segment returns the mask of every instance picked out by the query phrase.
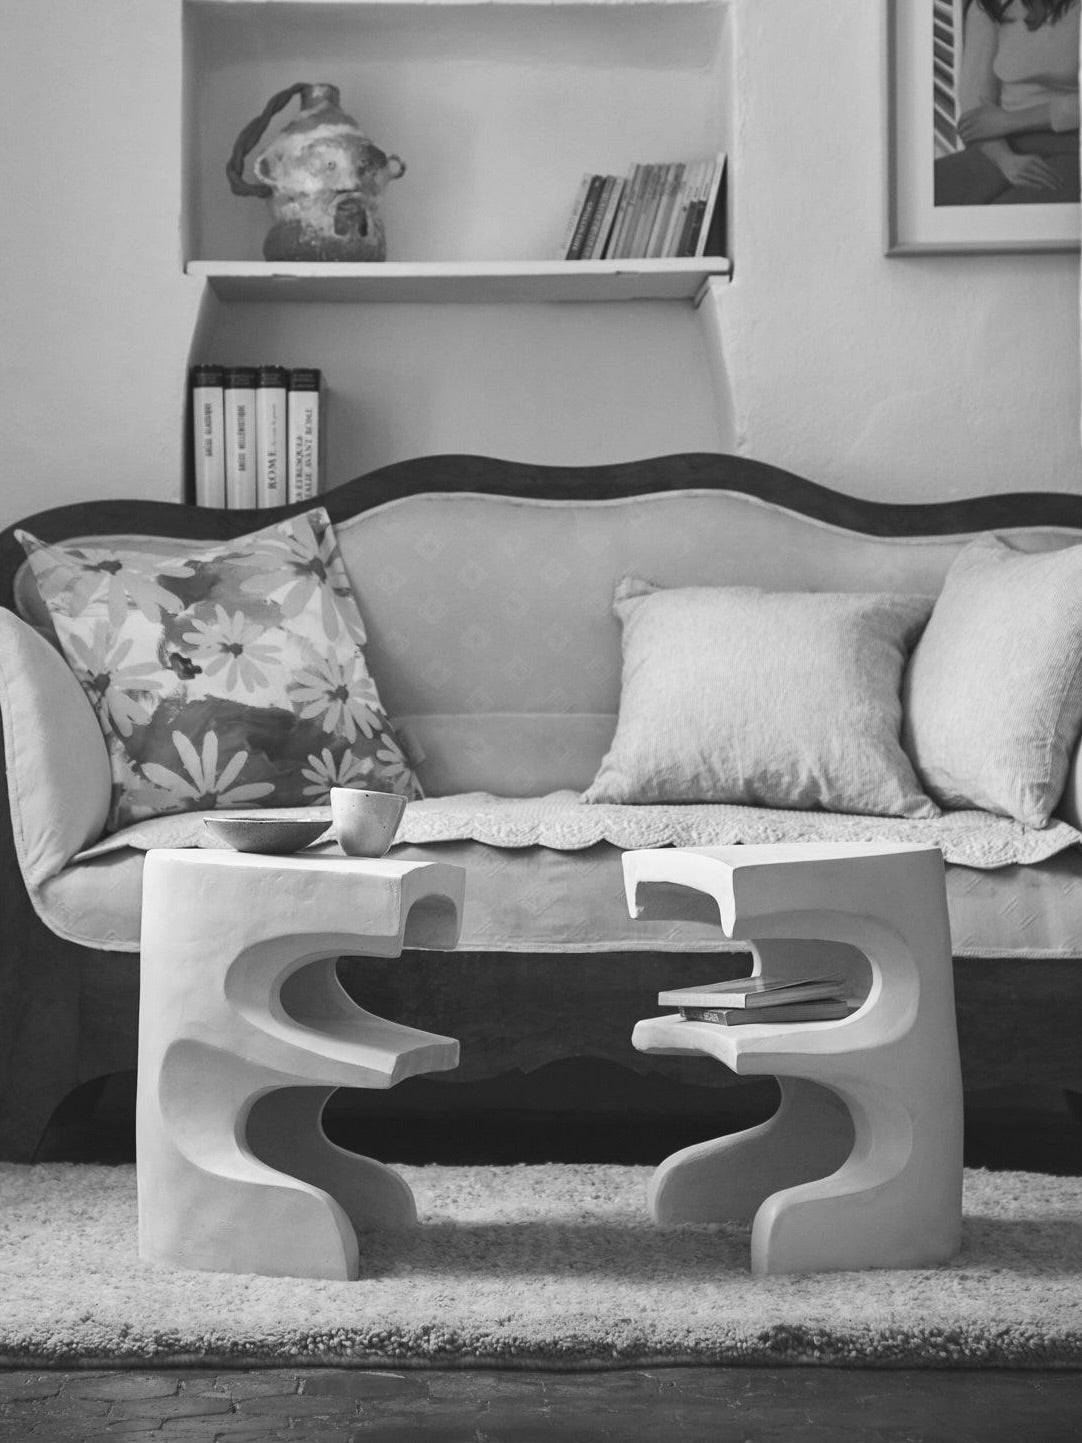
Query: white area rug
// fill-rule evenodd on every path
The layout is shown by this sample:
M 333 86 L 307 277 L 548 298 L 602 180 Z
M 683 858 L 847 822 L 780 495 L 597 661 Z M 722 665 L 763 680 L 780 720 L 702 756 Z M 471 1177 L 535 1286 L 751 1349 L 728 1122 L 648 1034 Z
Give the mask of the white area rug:
M 734 1225 L 658 1229 L 647 1218 L 643 1199 L 649 1168 L 613 1166 L 401 1167 L 417 1198 L 422 1224 L 413 1231 L 363 1239 L 361 1280 L 343 1283 L 171 1271 L 141 1264 L 137 1256 L 135 1170 L 131 1167 L 0 1164 L 0 1364 L 22 1367 L 169 1364 L 603 1368 L 688 1363 L 1082 1367 L 1082 1179 L 1018 1173 L 966 1172 L 964 1247 L 955 1262 L 937 1269 L 752 1278 L 748 1269 L 748 1228 Z

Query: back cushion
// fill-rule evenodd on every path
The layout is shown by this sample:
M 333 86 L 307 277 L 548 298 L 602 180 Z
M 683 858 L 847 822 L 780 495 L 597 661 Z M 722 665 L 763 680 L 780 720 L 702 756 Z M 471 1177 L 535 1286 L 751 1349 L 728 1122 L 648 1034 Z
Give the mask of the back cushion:
M 613 737 L 620 690 L 621 660 L 619 625 L 612 613 L 612 592 L 620 576 L 636 573 L 663 587 L 755 585 L 767 590 L 890 591 L 935 594 L 966 536 L 914 540 L 861 536 L 737 493 L 694 490 L 605 501 L 546 501 L 463 493 L 428 493 L 403 498 L 335 524 L 336 537 L 369 633 L 365 657 L 401 738 L 416 749 L 420 781 L 430 796 L 479 789 L 517 797 L 589 785 Z M 1012 534 L 1016 545 L 1046 550 L 1078 537 L 1048 530 Z M 24 574 L 16 591 L 24 615 L 35 606 Z

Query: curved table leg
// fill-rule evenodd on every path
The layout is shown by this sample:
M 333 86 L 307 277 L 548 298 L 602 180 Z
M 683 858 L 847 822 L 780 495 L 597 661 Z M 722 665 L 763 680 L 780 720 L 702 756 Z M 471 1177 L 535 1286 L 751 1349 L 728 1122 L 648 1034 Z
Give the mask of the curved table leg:
M 335 1198 L 292 1165 L 278 1171 L 277 1163 L 256 1155 L 247 1144 L 245 1123 L 253 1102 L 275 1097 L 282 1078 L 218 1047 L 182 1037 L 169 1046 L 154 1084 L 154 1120 L 148 1120 L 148 1096 L 141 1078 L 143 1112 L 138 1135 L 138 1169 L 140 1256 L 158 1264 L 212 1271 L 349 1280 L 359 1275 L 359 1252 L 351 1217 Z
M 778 1078 L 782 1098 L 777 1112 L 762 1124 L 745 1131 L 696 1144 L 672 1154 L 659 1165 L 648 1186 L 648 1203 L 653 1219 L 660 1224 L 750 1221 L 764 1202 L 779 1190 L 825 1176 L 840 1167 L 853 1148 L 854 1131 L 849 1113 L 833 1094 L 818 1084 L 795 1078 Z
M 671 1055 L 710 1055 L 739 1074 L 784 1077 L 785 1103 L 775 1118 L 748 1133 L 687 1149 L 661 1165 L 650 1193 L 658 1221 L 700 1221 L 753 1216 L 752 1265 L 755 1272 L 931 1266 L 950 1258 L 961 1244 L 962 1092 L 954 1008 L 951 945 L 942 856 L 936 847 L 898 843 L 808 843 L 804 844 L 641 850 L 622 857 L 631 913 L 677 919 L 707 896 L 714 898 L 721 930 L 750 944 L 756 974 L 782 981 L 817 975 L 809 962 L 809 943 L 822 952 L 838 947 L 839 989 L 856 1004 L 843 1019 L 772 1024 L 768 1007 L 734 1028 L 671 1015 L 639 1021 L 631 1040 L 640 1051 Z M 843 1104 L 852 1121 L 852 1148 L 818 1147 L 816 1141 L 830 1094 Z M 862 983 L 850 973 L 853 953 L 861 960 Z
M 942 1167 L 942 1152 L 961 1148 L 961 1126 L 948 1112 L 936 1123 L 917 1128 L 905 1100 L 874 1088 L 843 1087 L 838 1088 L 855 1121 L 855 1140 L 851 1153 L 836 1172 L 777 1192 L 765 1199 L 755 1217 L 750 1246 L 753 1273 L 796 1272 L 827 1269 L 903 1268 L 931 1266 L 955 1256 L 961 1243 L 961 1220 L 956 1171 Z
M 245 1129 L 248 1145 L 257 1158 L 277 1171 L 300 1179 L 323 1191 L 341 1207 L 355 1230 L 402 1228 L 415 1224 L 418 1215 L 411 1190 L 398 1173 L 383 1163 L 340 1147 L 327 1138 L 321 1122 L 324 1107 L 335 1088 L 280 1088 L 261 1097 L 250 1110 Z
M 320 1126 L 323 1104 L 336 1086 L 389 1087 L 406 1077 L 457 1065 L 458 1042 L 374 1016 L 355 1004 L 337 981 L 335 958 L 345 953 L 399 956 L 408 928 L 417 945 L 455 945 L 462 910 L 462 869 L 441 864 L 165 850 L 149 853 L 144 871 L 137 1149 L 141 1257 L 158 1263 L 207 1270 L 351 1280 L 359 1275 L 358 1229 L 407 1226 L 417 1219 L 408 1184 L 389 1167 L 331 1144 Z

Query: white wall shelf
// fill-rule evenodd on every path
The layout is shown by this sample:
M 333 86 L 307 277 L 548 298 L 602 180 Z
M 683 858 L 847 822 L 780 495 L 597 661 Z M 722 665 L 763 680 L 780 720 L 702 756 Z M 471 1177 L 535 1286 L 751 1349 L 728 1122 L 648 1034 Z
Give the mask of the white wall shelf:
M 582 302 L 648 300 L 695 300 L 708 280 L 729 278 L 730 261 L 713 256 L 693 259 L 622 260 L 575 262 L 433 262 L 366 264 L 191 261 L 186 273 L 206 279 L 219 299 L 237 302 L 466 302 Z
M 730 286 L 730 256 L 564 262 L 567 218 L 583 174 L 626 174 L 632 164 L 729 155 L 728 184 L 735 174 L 734 19 L 728 0 L 180 0 L 183 21 L 181 265 L 203 298 L 189 359 L 244 365 L 258 359 L 322 368 L 330 391 L 328 485 L 406 456 L 464 450 L 551 463 L 595 463 L 680 450 L 726 449 L 732 428 L 708 328 L 718 310 L 703 297 Z M 407 165 L 381 201 L 388 260 L 375 264 L 267 262 L 262 253 L 271 215 L 264 201 L 232 194 L 225 167 L 238 135 L 275 93 L 296 82 L 333 84 L 364 133 Z M 294 113 L 292 105 L 272 120 L 255 151 Z

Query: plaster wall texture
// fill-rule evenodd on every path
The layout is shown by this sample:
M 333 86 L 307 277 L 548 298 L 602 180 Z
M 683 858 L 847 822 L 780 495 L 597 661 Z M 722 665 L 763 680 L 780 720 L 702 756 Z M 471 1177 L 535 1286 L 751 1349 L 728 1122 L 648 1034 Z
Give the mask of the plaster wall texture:
M 401 456 L 462 449 L 542 462 L 589 462 L 686 449 L 739 449 L 856 494 L 915 501 L 1015 489 L 1074 488 L 1079 482 L 1078 258 L 1071 254 L 889 259 L 882 254 L 883 121 L 880 51 L 883 6 L 863 0 L 734 0 L 736 125 L 730 201 L 736 276 L 697 311 L 610 307 L 382 307 L 352 348 L 385 358 L 374 393 L 342 400 L 358 464 L 342 460 L 336 480 Z M 43 507 L 112 494 L 177 500 L 181 493 L 185 373 L 193 336 L 208 332 L 200 282 L 183 277 L 180 260 L 181 0 L 6 0 L 0 20 L 0 97 L 9 141 L 0 326 L 1 525 Z M 378 373 L 350 356 L 341 318 L 327 341 L 332 384 Z M 320 363 L 319 338 L 308 320 L 296 326 L 295 364 Z M 413 377 L 415 400 L 394 387 Z M 273 317 L 258 324 L 273 342 Z
M 821 5 L 795 0 L 737 0 L 737 155 L 731 197 L 735 278 L 729 290 L 714 293 L 736 426 L 736 448 L 850 493 L 885 500 L 934 501 L 996 491 L 1080 488 L 1078 255 L 1067 253 L 886 257 L 883 252 L 885 122 L 882 53 L 885 4 L 848 0 Z
M 44 507 L 94 496 L 178 497 L 181 471 L 180 443 L 187 344 L 197 314 L 200 286 L 184 277 L 179 266 L 180 4 L 126 0 L 5 0 L 0 21 L 0 100 L 5 138 L 4 223 L 0 277 L 0 428 L 0 525 Z

